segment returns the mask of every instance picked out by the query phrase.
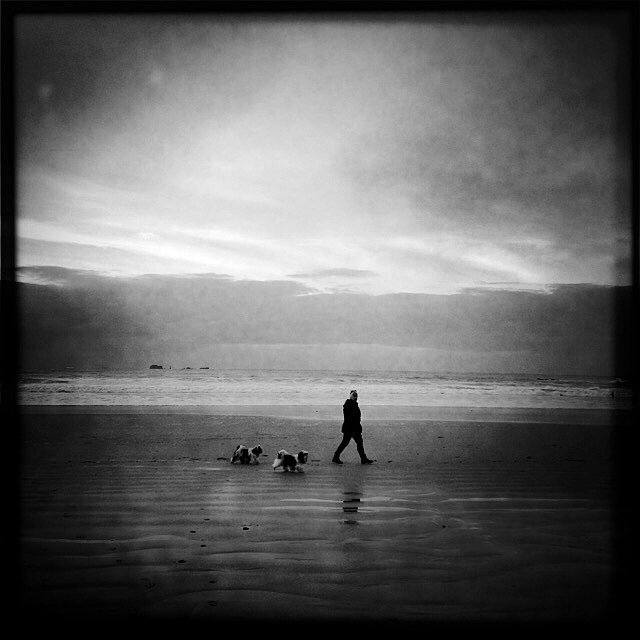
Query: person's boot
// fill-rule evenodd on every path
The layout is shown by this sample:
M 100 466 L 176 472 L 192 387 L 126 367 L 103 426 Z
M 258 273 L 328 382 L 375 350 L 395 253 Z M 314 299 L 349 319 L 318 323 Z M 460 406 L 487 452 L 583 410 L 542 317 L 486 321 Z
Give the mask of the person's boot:
M 332 459 L 332 463 L 339 464 L 343 464 L 343 463 L 338 456 L 334 455 Z
M 364 464 L 370 464 L 374 463 L 374 461 L 370 459 L 366 458 L 362 458 L 364 459 L 361 459 L 361 463 Z

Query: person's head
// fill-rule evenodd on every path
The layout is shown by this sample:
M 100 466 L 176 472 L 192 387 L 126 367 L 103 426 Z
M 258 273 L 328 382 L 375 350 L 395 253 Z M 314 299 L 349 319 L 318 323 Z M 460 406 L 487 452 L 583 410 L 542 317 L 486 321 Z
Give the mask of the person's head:
M 356 390 L 351 390 L 350 393 L 350 399 L 357 401 L 358 397 L 358 394 Z

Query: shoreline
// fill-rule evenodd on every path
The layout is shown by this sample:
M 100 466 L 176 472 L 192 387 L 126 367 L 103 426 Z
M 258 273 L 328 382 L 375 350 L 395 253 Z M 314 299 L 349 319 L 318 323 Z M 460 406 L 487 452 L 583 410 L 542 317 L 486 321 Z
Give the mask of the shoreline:
M 531 423 L 554 424 L 584 424 L 610 426 L 627 425 L 631 423 L 632 411 L 625 409 L 541 408 L 499 407 L 377 405 L 362 406 L 363 421 L 403 421 L 438 422 L 447 421 L 481 423 Z M 97 405 L 43 405 L 16 405 L 15 410 L 18 415 L 78 415 L 82 414 L 131 415 L 219 415 L 256 417 L 274 417 L 308 419 L 327 421 L 342 421 L 341 406 L 315 405 Z

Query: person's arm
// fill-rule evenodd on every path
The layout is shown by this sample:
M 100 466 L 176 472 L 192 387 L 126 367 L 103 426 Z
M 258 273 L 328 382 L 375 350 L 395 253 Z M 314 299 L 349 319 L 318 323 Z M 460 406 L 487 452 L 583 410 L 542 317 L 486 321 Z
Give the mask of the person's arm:
M 348 425 L 349 421 L 349 404 L 350 403 L 346 402 L 343 405 L 343 423 Z

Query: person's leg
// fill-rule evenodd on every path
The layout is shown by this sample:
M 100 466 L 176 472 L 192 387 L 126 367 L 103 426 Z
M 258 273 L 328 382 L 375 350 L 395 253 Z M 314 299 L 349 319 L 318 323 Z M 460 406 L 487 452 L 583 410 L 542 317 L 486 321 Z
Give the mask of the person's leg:
M 348 445 L 351 439 L 351 434 L 345 433 L 341 442 L 335 452 L 332 459 L 333 462 L 340 462 L 339 457 L 342 452 Z
M 366 455 L 364 448 L 362 434 L 355 434 L 352 436 L 356 443 L 358 453 L 360 457 L 362 463 L 368 463 L 372 462 Z

